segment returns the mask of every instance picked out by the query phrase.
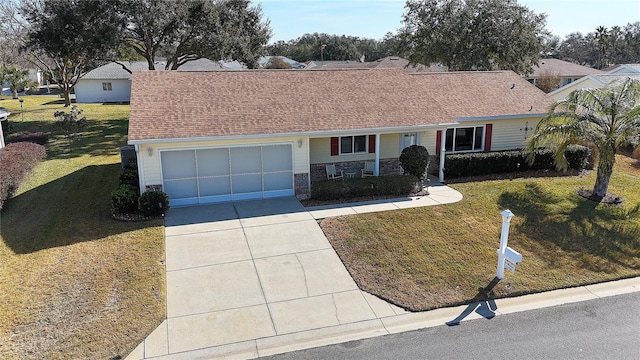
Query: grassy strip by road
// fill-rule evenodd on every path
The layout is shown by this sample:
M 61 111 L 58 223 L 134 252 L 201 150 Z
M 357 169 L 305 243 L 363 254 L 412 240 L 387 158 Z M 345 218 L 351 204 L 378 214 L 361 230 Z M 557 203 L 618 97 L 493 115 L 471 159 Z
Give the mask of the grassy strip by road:
M 626 156 L 619 156 L 609 191 L 623 197 L 626 202 L 619 206 L 597 204 L 575 195 L 580 187 L 588 188 L 594 183 L 595 171 L 586 176 L 528 178 L 461 183 L 450 185 L 463 194 L 464 199 L 456 204 L 333 218 L 322 221 L 321 226 L 351 274 L 362 289 L 410 310 L 418 311 L 466 303 L 478 295 L 479 288 L 487 286 L 495 275 L 501 223 L 500 211 L 509 208 L 516 215 L 512 221 L 509 246 L 522 253 L 523 261 L 512 275 L 509 271 L 493 290 L 492 297 L 507 297 L 640 275 L 640 163 Z
M 163 229 L 161 220 L 136 223 L 117 222 L 110 218 L 109 195 L 118 183 L 119 168 L 119 147 L 125 144 L 129 109 L 128 105 L 78 104 L 89 120 L 89 126 L 71 148 L 54 123 L 53 112 L 63 108 L 57 97 L 25 96 L 23 122 L 18 100 L 6 99 L 0 101 L 0 106 L 8 108 L 13 114 L 9 119 L 14 131 L 43 131 L 51 134 L 47 157 L 7 203 L 0 216 L 0 359 L 81 358 L 107 359 L 126 355 L 146 337 L 164 318 L 165 309 Z

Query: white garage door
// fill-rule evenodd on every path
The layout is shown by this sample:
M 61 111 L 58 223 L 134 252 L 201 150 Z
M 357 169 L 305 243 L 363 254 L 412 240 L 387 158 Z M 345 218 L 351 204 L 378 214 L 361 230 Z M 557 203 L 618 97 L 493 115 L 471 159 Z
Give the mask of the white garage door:
M 290 196 L 294 194 L 293 185 L 293 167 L 292 146 L 288 144 L 280 144 L 244 147 L 216 148 L 203 149 L 160 151 L 163 183 L 163 189 L 169 195 L 171 206 L 283 196 Z

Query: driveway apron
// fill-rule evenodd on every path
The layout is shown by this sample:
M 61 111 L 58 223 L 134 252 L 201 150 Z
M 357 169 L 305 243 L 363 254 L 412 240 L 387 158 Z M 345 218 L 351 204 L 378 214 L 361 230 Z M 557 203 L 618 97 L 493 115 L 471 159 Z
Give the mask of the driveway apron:
M 364 293 L 360 291 L 326 238 L 315 220 L 297 199 L 290 197 L 170 209 L 166 219 L 167 321 L 154 332 L 160 346 L 154 347 L 153 334 L 148 341 L 145 357 L 168 355 L 259 339 L 358 322 L 377 318 Z

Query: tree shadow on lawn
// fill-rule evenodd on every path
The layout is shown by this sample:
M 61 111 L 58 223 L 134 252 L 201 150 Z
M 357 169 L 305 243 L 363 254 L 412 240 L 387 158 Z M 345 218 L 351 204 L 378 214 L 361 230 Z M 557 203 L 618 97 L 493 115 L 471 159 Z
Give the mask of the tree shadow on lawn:
M 536 241 L 555 245 L 567 252 L 573 252 L 582 261 L 585 268 L 597 272 L 607 272 L 610 266 L 599 261 L 594 261 L 593 256 L 603 259 L 610 263 L 639 270 L 640 266 L 637 259 L 640 255 L 640 226 L 637 221 L 640 217 L 640 204 L 629 209 L 616 206 L 602 205 L 576 195 L 568 198 L 561 198 L 545 192 L 537 183 L 527 183 L 523 190 L 504 192 L 499 199 L 500 206 L 512 210 L 516 216 L 525 219 L 518 227 L 518 231 Z M 540 254 L 548 263 L 554 263 L 558 261 L 553 251 Z
M 62 133 L 60 128 L 55 121 L 44 121 L 12 122 L 13 128 L 7 139 L 11 140 L 11 134 L 25 131 L 34 132 L 43 132 L 49 134 L 49 141 L 47 147 L 47 154 L 49 159 L 67 159 L 86 155 L 97 156 L 106 156 L 119 154 L 119 147 L 126 145 L 128 128 L 128 118 L 122 118 L 110 120 L 90 120 L 86 129 L 78 135 L 71 146 L 68 141 L 66 135 Z
M 163 220 L 153 220 L 138 222 L 122 222 L 114 220 L 110 217 L 110 193 L 117 185 L 120 168 L 119 164 L 109 164 L 107 165 L 92 165 L 13 197 L 6 202 L 2 214 L 0 233 L 5 243 L 15 254 L 27 254 L 51 248 L 71 245 L 77 243 L 102 239 L 109 236 L 161 225 Z

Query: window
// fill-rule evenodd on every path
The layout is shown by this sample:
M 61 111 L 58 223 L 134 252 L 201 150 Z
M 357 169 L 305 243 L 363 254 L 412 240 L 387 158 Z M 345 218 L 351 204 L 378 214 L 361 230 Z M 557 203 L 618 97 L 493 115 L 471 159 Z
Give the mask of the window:
M 471 127 L 447 129 L 446 133 L 445 148 L 446 152 L 455 152 L 478 151 L 483 150 L 484 126 L 479 126 L 475 127 Z
M 367 153 L 367 138 L 365 134 L 360 136 L 354 136 L 340 137 L 340 154 Z
M 106 83 L 102 83 L 103 91 L 112 91 L 112 86 L 111 82 L 104 82 Z

